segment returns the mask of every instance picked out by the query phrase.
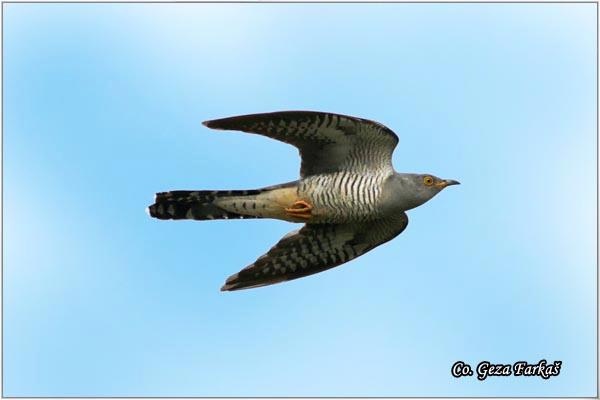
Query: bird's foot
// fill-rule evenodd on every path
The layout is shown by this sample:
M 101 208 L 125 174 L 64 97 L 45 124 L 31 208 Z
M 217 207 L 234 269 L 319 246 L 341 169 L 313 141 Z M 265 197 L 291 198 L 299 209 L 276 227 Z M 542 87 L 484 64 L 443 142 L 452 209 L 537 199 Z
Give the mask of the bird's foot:
M 295 201 L 291 206 L 284 210 L 291 216 L 304 219 L 308 219 L 311 217 L 311 213 L 313 208 L 310 204 L 302 200 Z

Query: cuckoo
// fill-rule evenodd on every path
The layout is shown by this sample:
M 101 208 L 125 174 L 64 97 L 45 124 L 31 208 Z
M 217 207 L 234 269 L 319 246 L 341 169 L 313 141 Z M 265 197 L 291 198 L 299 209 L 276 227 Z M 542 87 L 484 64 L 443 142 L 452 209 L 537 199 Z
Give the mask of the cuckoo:
M 221 130 L 234 130 L 263 135 L 293 145 L 299 149 L 301 159 L 300 180 L 252 190 L 182 190 L 157 193 L 154 204 L 149 207 L 151 217 L 167 220 L 198 220 L 270 218 L 305 224 L 302 228 L 286 235 L 273 247 L 253 263 L 227 279 L 221 290 L 227 291 L 265 286 L 314 274 L 345 263 L 396 237 L 408 226 L 407 211 L 423 204 L 447 187 L 460 183 L 454 180 L 442 179 L 430 174 L 396 173 L 392 164 L 392 154 L 399 140 L 392 130 L 375 121 L 332 113 L 305 111 L 285 111 L 238 116 L 202 122 L 209 128 Z

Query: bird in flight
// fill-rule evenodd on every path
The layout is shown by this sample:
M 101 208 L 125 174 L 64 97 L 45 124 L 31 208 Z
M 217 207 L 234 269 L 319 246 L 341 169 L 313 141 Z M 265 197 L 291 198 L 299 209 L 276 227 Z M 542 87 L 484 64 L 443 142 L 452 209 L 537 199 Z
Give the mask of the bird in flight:
M 308 276 L 343 264 L 396 237 L 407 227 L 408 218 L 405 212 L 425 203 L 446 187 L 460 183 L 454 180 L 442 179 L 430 174 L 396 173 L 392 164 L 392 153 L 398 142 L 396 134 L 384 125 L 370 120 L 332 113 L 305 111 L 284 111 L 279 112 L 245 115 L 202 122 L 206 127 L 221 130 L 234 130 L 263 135 L 298 147 L 301 158 L 300 180 L 252 190 L 183 190 L 158 193 L 149 210 L 151 216 L 163 220 L 191 219 L 196 220 L 270 218 L 305 224 L 302 228 L 286 235 L 273 247 L 253 263 L 227 279 L 221 290 L 228 291 L 258 287 Z

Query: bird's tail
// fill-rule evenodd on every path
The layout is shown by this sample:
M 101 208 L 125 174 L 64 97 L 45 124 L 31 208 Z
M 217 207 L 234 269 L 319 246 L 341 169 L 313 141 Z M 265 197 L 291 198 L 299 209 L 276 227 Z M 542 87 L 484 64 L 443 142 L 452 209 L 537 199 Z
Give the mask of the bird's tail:
M 159 193 L 156 194 L 155 203 L 149 206 L 149 212 L 152 217 L 166 220 L 170 219 L 174 220 L 187 219 L 201 220 L 224 219 L 257 218 L 258 216 L 246 215 L 225 210 L 215 204 L 215 200 L 225 198 L 247 196 L 254 196 L 260 193 L 260 190 L 230 190 L 216 191 L 204 190 L 202 191 L 174 191 Z
M 286 184 L 251 190 L 221 190 L 171 191 L 156 194 L 155 203 L 148 207 L 149 215 L 157 219 L 172 220 L 190 219 L 197 220 L 230 219 L 262 218 L 271 217 L 269 213 L 273 205 L 268 193 L 280 188 L 293 187 L 297 182 L 291 182 Z M 258 196 L 265 193 L 267 196 Z

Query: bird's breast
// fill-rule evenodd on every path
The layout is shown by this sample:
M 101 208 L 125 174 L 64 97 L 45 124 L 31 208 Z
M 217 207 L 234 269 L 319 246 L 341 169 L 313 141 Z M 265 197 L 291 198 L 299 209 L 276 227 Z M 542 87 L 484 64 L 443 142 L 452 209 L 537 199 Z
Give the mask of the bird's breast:
M 387 175 L 383 173 L 363 173 L 345 171 L 333 173 L 310 176 L 302 180 L 298 187 L 298 197 L 306 199 L 313 207 L 311 222 L 327 222 L 336 223 L 354 220 L 368 220 L 376 217 L 378 213 L 378 206 L 382 192 L 383 183 Z

